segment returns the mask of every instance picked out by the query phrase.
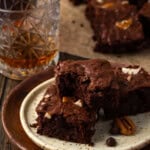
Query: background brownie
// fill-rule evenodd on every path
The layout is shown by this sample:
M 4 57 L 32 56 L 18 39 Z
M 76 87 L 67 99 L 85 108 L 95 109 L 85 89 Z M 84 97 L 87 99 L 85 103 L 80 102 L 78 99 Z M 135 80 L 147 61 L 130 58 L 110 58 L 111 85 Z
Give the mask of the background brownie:
M 134 51 L 138 49 L 140 49 L 141 44 L 144 38 L 143 29 L 141 24 L 139 20 L 138 19 L 136 6 L 128 4 L 128 1 L 122 1 L 124 0 L 118 1 L 109 0 L 102 2 L 94 0 L 90 0 L 88 4 L 88 7 L 86 12 L 87 16 L 91 22 L 91 24 L 94 30 L 95 35 L 97 42 L 97 46 L 95 50 L 98 51 L 109 52 L 113 52 Z
M 73 98 L 64 98 L 60 99 L 55 85 L 51 85 L 47 90 L 44 96 L 44 97 L 39 104 L 36 109 L 37 114 L 38 112 L 37 125 L 37 133 L 51 137 L 58 138 L 63 140 L 75 142 L 88 144 L 92 144 L 92 143 L 91 139 L 95 131 L 94 126 L 95 126 L 96 118 L 96 112 L 88 110 L 84 105 L 84 102 L 80 100 L 77 100 Z M 75 100 L 70 100 L 73 99 Z

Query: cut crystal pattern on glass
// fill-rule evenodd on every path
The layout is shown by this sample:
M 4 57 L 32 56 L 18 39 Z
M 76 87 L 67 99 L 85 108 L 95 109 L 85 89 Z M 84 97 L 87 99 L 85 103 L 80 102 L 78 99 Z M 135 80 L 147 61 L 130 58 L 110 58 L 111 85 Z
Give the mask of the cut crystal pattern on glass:
M 59 10 L 59 0 L 0 0 L 0 70 L 5 64 L 5 68 L 9 67 L 18 69 L 18 71 L 22 69 L 27 71 L 27 74 L 30 74 L 29 68 L 33 72 L 34 69 L 38 70 L 38 68 L 42 69 L 42 66 L 50 65 L 50 63 L 56 55 L 58 50 L 58 32 Z

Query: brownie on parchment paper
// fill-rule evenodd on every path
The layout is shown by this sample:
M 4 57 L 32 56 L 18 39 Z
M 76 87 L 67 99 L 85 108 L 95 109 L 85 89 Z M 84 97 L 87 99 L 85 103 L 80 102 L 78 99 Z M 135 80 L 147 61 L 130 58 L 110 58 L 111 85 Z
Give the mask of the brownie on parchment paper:
M 131 52 L 139 50 L 143 47 L 144 34 L 142 25 L 137 14 L 138 11 L 135 5 L 131 5 L 128 1 L 124 0 L 107 0 L 103 1 L 99 0 L 88 0 L 88 5 L 86 11 L 86 15 L 89 20 L 94 31 L 94 35 L 97 41 L 97 45 L 96 46 L 95 51 L 106 52 L 120 53 L 123 52 Z

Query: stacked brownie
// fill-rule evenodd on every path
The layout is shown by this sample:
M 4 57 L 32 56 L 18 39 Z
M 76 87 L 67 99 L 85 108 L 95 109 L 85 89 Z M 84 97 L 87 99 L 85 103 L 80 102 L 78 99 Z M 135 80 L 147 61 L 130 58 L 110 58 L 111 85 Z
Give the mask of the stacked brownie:
M 56 66 L 55 71 L 55 75 L 56 79 L 54 84 L 50 85 L 45 94 L 43 98 L 37 107 L 36 111 L 38 115 L 37 122 L 37 131 L 39 134 L 57 138 L 64 140 L 76 142 L 81 143 L 92 144 L 92 137 L 95 131 L 94 127 L 97 121 L 97 117 L 100 109 L 104 109 L 104 114 L 106 118 L 114 118 L 119 116 L 130 115 L 150 111 L 150 75 L 142 68 L 138 66 L 127 66 L 116 65 L 112 64 L 107 61 L 98 59 L 94 59 L 92 60 L 66 61 L 60 63 Z

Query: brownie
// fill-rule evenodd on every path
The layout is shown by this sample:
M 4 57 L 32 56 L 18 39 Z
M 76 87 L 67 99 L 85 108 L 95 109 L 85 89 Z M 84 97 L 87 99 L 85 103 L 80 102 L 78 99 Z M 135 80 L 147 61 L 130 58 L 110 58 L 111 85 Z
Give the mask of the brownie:
M 96 59 L 92 59 L 94 60 L 90 60 L 70 61 L 65 61 L 58 64 L 55 70 L 56 74 L 56 84 L 58 87 L 59 94 L 61 97 L 66 96 L 73 96 L 79 99 L 82 99 L 89 108 L 95 110 L 99 110 L 99 108 L 103 106 L 103 102 L 108 99 L 110 100 L 108 101 L 116 101 L 118 96 L 118 89 L 119 89 L 116 77 L 110 63 L 108 61 L 104 60 Z
M 147 72 L 142 68 L 138 66 L 129 66 L 127 67 L 115 67 L 115 71 L 118 77 L 118 81 L 120 89 L 120 98 L 118 102 L 118 105 L 114 106 L 109 101 L 105 101 L 104 108 L 105 117 L 108 118 L 112 118 L 119 117 L 127 115 L 136 115 L 137 113 L 141 113 L 145 112 L 150 111 L 150 74 Z
M 51 84 L 48 88 L 43 98 L 35 109 L 38 115 L 37 119 L 37 133 L 51 137 L 57 138 L 68 141 L 80 143 L 88 144 L 92 145 L 92 137 L 95 132 L 95 126 L 97 122 L 99 115 L 100 110 L 104 110 L 104 117 L 108 119 L 112 119 L 128 115 L 136 115 L 134 114 L 150 111 L 150 74 L 142 68 L 138 66 L 129 66 L 118 64 L 114 64 L 109 62 L 105 60 L 97 59 L 92 59 L 88 60 L 80 60 L 76 61 L 70 60 L 59 62 L 55 68 L 55 83 Z
M 142 68 L 138 66 L 134 66 L 124 67 L 117 65 L 113 65 L 107 61 L 98 59 L 92 59 L 94 60 L 70 61 L 65 61 L 58 64 L 56 68 L 56 83 L 58 87 L 60 97 L 61 96 L 74 96 L 78 98 L 78 99 L 82 99 L 89 108 L 95 110 L 97 113 L 100 109 L 100 108 L 104 109 L 105 114 L 106 118 L 110 118 L 114 116 L 134 115 L 134 114 L 143 112 L 150 111 L 150 94 L 149 96 L 150 88 L 150 75 Z
M 138 50 L 143 46 L 142 43 L 144 39 L 143 28 L 141 23 L 137 15 L 137 9 L 135 5 L 132 5 L 127 2 L 129 1 L 121 0 L 108 0 L 104 1 L 98 0 L 88 0 L 88 5 L 86 11 L 86 15 L 89 20 L 90 20 L 92 28 L 93 28 L 95 37 L 96 37 L 97 43 L 97 47 L 96 45 L 95 51 L 106 52 L 120 52 L 118 53 L 125 52 L 130 52 Z
M 62 99 L 59 97 L 56 85 L 52 85 L 50 86 L 49 86 L 43 98 L 36 108 L 36 111 L 38 115 L 37 122 L 37 133 L 51 137 L 52 137 L 68 141 L 87 144 L 92 144 L 92 140 L 91 139 L 95 131 L 94 126 L 95 126 L 96 118 L 97 116 L 95 112 L 90 110 L 84 106 L 84 102 L 81 100 L 76 99 L 72 97 L 63 97 Z
M 150 3 L 145 3 L 144 5 L 139 12 L 139 16 L 144 28 L 144 32 L 147 39 L 148 37 L 150 40 Z

